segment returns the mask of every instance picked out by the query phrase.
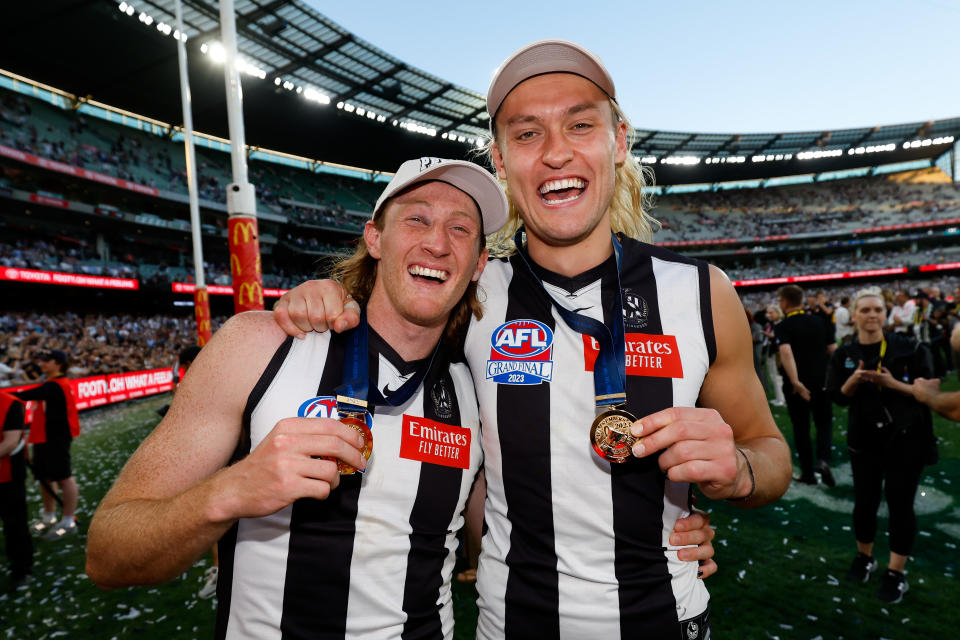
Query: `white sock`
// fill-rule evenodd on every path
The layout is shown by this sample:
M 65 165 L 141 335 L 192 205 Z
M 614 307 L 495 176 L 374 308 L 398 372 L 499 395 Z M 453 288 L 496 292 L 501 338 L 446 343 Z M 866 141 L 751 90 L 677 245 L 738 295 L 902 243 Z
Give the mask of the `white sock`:
M 42 520 L 45 522 L 56 522 L 56 512 L 52 512 L 42 511 Z
M 75 520 L 74 516 L 66 516 L 55 525 L 55 528 L 64 528 L 68 529 L 75 525 Z

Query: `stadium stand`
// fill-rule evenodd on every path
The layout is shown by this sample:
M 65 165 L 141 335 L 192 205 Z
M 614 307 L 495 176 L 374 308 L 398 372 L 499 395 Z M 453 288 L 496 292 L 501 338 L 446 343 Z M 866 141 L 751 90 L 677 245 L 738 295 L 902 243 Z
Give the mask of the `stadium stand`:
M 960 218 L 960 189 L 953 183 L 914 184 L 901 182 L 894 176 L 861 178 L 808 185 L 787 186 L 763 189 L 742 189 L 661 197 L 653 214 L 665 224 L 657 239 L 662 242 L 682 242 L 725 239 L 746 240 L 764 236 L 807 234 L 814 235 L 923 221 L 946 220 Z
M 68 353 L 70 360 L 68 376 L 74 378 L 170 367 L 175 363 L 176 355 L 180 349 L 195 342 L 195 328 L 192 317 L 161 315 L 51 313 L 14 311 L 0 314 L 0 386 L 27 384 L 36 380 L 36 373 L 30 366 L 37 354 L 55 349 Z M 225 321 L 226 317 L 214 317 L 214 329 Z

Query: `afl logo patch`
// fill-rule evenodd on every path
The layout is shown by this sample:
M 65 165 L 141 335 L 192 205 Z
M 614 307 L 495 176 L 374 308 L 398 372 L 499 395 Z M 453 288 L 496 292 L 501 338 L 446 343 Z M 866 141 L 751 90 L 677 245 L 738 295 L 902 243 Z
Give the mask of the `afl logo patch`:
M 486 378 L 502 384 L 535 384 L 552 380 L 552 354 L 553 332 L 547 325 L 535 320 L 514 320 L 502 324 L 494 330 L 491 336 L 491 351 L 487 366 Z
M 337 403 L 335 397 L 331 396 L 321 396 L 311 398 L 301 403 L 297 411 L 297 417 L 339 419 L 339 414 L 337 410 Z M 373 425 L 371 413 L 366 413 L 366 420 L 367 426 L 372 428 Z
M 648 323 L 649 308 L 647 303 L 644 298 L 631 289 L 623 289 L 623 307 L 624 323 L 627 328 L 636 329 L 640 329 L 646 327 Z
M 315 397 L 303 402 L 298 409 L 297 414 L 298 417 L 326 418 L 338 419 L 336 399 L 331 396 L 325 396 L 321 397 Z

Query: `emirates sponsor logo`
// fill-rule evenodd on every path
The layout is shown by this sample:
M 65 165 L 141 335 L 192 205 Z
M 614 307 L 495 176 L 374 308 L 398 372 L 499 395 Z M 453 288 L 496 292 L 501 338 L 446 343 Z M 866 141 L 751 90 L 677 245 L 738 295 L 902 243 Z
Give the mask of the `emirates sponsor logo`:
M 682 364 L 675 336 L 632 333 L 627 333 L 625 337 L 625 362 L 627 375 L 653 377 L 683 378 Z M 583 335 L 584 349 L 585 371 L 592 372 L 599 354 L 599 345 L 593 337 Z
M 470 465 L 470 449 L 472 434 L 469 429 L 424 418 L 405 415 L 403 416 L 400 455 L 401 458 L 463 469 L 468 469 Z

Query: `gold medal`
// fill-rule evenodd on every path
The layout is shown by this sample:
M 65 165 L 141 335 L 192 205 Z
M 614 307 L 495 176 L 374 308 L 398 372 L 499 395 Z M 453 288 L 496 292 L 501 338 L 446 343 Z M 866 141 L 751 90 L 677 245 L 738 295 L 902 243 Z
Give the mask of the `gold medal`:
M 613 463 L 623 463 L 632 457 L 632 445 L 641 439 L 631 434 L 630 427 L 637 419 L 629 412 L 619 409 L 610 409 L 597 416 L 593 422 L 590 431 L 591 441 L 594 449 L 599 456 Z
M 344 413 L 340 415 L 340 421 L 357 431 L 363 439 L 363 447 L 361 452 L 365 459 L 369 460 L 372 450 L 372 433 L 366 422 L 366 413 Z M 336 459 L 339 475 L 349 475 L 355 473 L 357 469 L 339 460 Z M 331 457 L 326 459 L 334 460 Z

